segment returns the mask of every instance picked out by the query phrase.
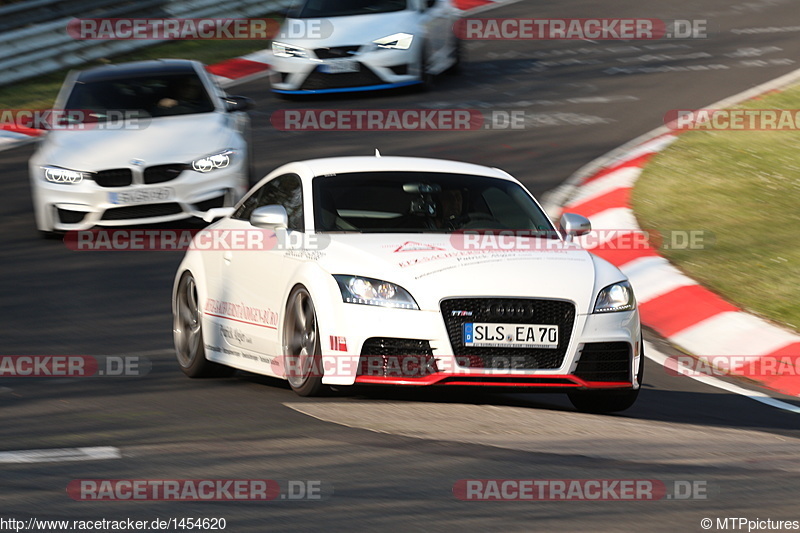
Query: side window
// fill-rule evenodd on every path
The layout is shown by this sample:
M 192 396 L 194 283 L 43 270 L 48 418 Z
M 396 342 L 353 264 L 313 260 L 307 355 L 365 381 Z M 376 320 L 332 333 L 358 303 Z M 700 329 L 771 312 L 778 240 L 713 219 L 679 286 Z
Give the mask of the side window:
M 249 220 L 252 213 L 256 208 L 269 205 L 281 205 L 286 209 L 289 220 L 289 229 L 297 231 L 304 231 L 304 219 L 302 185 L 300 178 L 295 174 L 287 174 L 275 178 L 250 195 L 234 214 L 233 218 L 244 220 Z

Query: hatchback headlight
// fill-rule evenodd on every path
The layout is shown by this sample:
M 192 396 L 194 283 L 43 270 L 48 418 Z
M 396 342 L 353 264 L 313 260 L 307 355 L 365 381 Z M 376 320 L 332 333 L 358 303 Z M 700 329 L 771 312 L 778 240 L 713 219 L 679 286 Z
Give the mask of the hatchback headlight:
M 635 309 L 636 303 L 632 287 L 628 281 L 624 281 L 607 286 L 601 290 L 597 297 L 594 309 L 594 313 L 602 313 L 628 311 Z
M 413 40 L 413 35 L 406 33 L 397 33 L 378 39 L 372 42 L 379 48 L 388 49 L 406 50 L 410 48 Z
M 395 284 L 378 279 L 349 275 L 334 275 L 345 303 L 351 303 L 403 309 L 419 309 L 418 305 L 410 294 L 403 288 Z
M 275 41 L 273 41 L 272 46 L 273 54 L 277 57 L 288 57 L 305 58 L 309 57 L 307 49 Z

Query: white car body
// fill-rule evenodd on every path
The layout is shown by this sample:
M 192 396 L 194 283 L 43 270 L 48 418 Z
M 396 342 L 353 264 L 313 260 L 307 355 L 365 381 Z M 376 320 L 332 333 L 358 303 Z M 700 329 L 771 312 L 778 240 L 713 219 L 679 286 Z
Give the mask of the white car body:
M 405 8 L 398 11 L 309 19 L 288 17 L 274 41 L 270 80 L 274 92 L 281 94 L 314 94 L 387 89 L 423 83 L 426 75 L 437 75 L 457 64 L 460 47 L 453 28 L 460 15 L 448 0 L 407 0 Z M 385 38 L 404 36 L 397 42 Z M 301 3 L 300 8 L 317 0 Z M 324 0 L 333 3 L 337 0 Z
M 202 327 L 202 357 L 225 366 L 286 379 L 292 366 L 287 362 L 287 303 L 294 288 L 302 286 L 308 291 L 315 310 L 320 355 L 324 371 L 321 383 L 340 386 L 359 384 L 509 386 L 568 391 L 613 390 L 637 391 L 641 378 L 641 332 L 637 308 L 609 313 L 593 313 L 600 290 L 627 279 L 615 266 L 590 254 L 558 233 L 546 250 L 485 250 L 467 254 L 450 233 L 402 233 L 316 232 L 314 212 L 312 184 L 317 176 L 336 181 L 349 173 L 395 171 L 479 176 L 513 182 L 535 203 L 523 186 L 505 172 L 471 164 L 429 159 L 397 157 L 344 157 L 289 163 L 269 174 L 243 200 L 240 206 L 278 176 L 295 175 L 301 180 L 304 223 L 304 232 L 287 230 L 288 242 L 307 242 L 304 249 L 188 251 L 177 272 L 173 302 L 175 317 L 182 311 L 176 305 L 181 280 L 189 273 L 196 281 L 196 301 Z M 561 325 L 563 358 L 546 368 L 477 368 L 459 358 L 447 324 L 471 313 L 479 316 L 481 303 L 465 303 L 461 298 L 501 300 L 517 299 L 533 306 L 555 302 L 574 308 L 574 319 Z M 429 344 L 438 372 L 413 376 L 365 375 L 359 371 L 359 357 L 372 355 L 375 339 L 411 339 Z M 384 280 L 405 289 L 417 303 L 419 309 L 391 308 L 345 302 L 334 274 L 346 274 Z M 591 367 L 580 368 L 581 355 L 594 343 L 621 343 L 628 356 L 612 379 L 591 377 Z M 253 231 L 252 222 L 227 216 L 208 227 L 206 231 Z M 486 322 L 514 322 L 505 311 L 485 309 L 502 315 Z M 308 242 L 316 237 L 325 244 L 318 250 L 309 250 Z M 512 356 L 523 351 L 503 348 Z M 550 230 L 556 231 L 542 211 Z
M 248 152 L 249 118 L 245 112 L 227 107 L 226 96 L 199 62 L 180 60 L 158 60 L 107 66 L 69 74 L 53 109 L 66 109 L 74 87 L 85 77 L 105 83 L 117 76 L 124 81 L 136 76 L 167 75 L 176 71 L 190 76 L 193 71 L 207 93 L 213 108 L 206 112 L 153 117 L 112 127 L 54 128 L 47 132 L 28 163 L 37 228 L 45 233 L 89 229 L 95 226 L 119 226 L 135 224 L 167 222 L 202 215 L 210 208 L 233 205 L 248 189 Z M 206 172 L 196 170 L 192 163 L 204 157 L 225 151 L 232 152 L 225 166 Z M 49 181 L 44 176 L 50 166 L 75 171 L 80 178 L 58 183 Z M 159 178 L 159 169 L 166 169 Z

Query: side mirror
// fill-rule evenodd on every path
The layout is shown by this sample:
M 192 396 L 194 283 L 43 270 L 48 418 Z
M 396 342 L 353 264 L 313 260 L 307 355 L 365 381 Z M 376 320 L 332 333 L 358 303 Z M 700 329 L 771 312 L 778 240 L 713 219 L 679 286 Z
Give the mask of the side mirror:
M 217 219 L 227 217 L 233 214 L 235 210 L 233 207 L 223 207 L 219 208 L 214 208 L 210 209 L 203 214 L 203 220 L 208 223 L 212 222 Z
M 250 222 L 255 227 L 267 229 L 284 229 L 288 227 L 288 215 L 285 208 L 279 205 L 270 205 L 257 208 L 251 213 Z
M 591 232 L 591 222 L 586 217 L 572 213 L 564 213 L 561 217 L 559 223 L 562 229 L 565 233 L 567 237 L 567 241 L 571 241 L 573 237 L 578 236 L 585 235 Z
M 226 111 L 231 112 L 240 112 L 246 111 L 252 109 L 255 105 L 253 100 L 249 98 L 241 96 L 228 96 L 224 98 Z

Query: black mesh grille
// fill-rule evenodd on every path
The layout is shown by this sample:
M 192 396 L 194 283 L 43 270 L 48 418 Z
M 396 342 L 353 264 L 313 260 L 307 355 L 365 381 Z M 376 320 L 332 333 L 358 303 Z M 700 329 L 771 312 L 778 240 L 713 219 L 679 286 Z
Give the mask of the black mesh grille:
M 207 200 L 194 204 L 196 209 L 199 211 L 208 211 L 209 209 L 216 208 L 224 207 L 225 197 L 224 195 L 218 197 Z
M 104 212 L 102 220 L 121 220 L 145 218 L 151 218 L 176 214 L 184 212 L 178 203 L 161 203 L 159 204 L 150 204 L 130 206 L 109 209 Z
M 315 49 L 314 52 L 316 56 L 320 59 L 349 58 L 353 56 L 360 48 L 359 44 L 355 46 L 345 46 Z
M 302 90 L 313 90 L 343 88 L 377 85 L 385 83 L 367 67 L 362 64 L 360 72 L 329 74 L 321 72 L 317 69 L 310 74 L 303 83 L 301 87 Z
M 77 211 L 68 210 L 57 208 L 58 217 L 61 223 L 70 224 L 80 223 L 85 217 L 86 213 Z
M 626 342 L 600 342 L 585 344 L 579 359 L 575 375 L 587 381 L 631 381 L 630 371 L 631 367 L 631 345 Z
M 91 178 L 101 187 L 122 187 L 131 185 L 133 180 L 132 171 L 129 169 L 113 169 L 96 172 Z
M 146 168 L 143 174 L 144 183 L 147 184 L 163 183 L 177 178 L 183 171 L 189 168 L 189 165 L 183 164 L 169 164 L 165 165 L 159 165 Z
M 424 340 L 396 338 L 370 338 L 365 341 L 362 347 L 358 375 L 389 377 L 403 377 L 407 378 L 422 377 L 437 372 L 437 368 L 429 342 Z
M 481 298 L 460 298 L 444 300 L 440 305 L 452 348 L 459 365 L 476 368 L 525 369 L 557 369 L 562 365 L 572 334 L 575 318 L 575 307 L 573 303 L 559 300 L 513 298 L 493 299 Z M 559 326 L 559 340 L 557 348 L 550 349 L 480 347 L 465 347 L 463 341 L 463 324 L 479 322 L 485 323 L 536 324 L 551 324 Z

